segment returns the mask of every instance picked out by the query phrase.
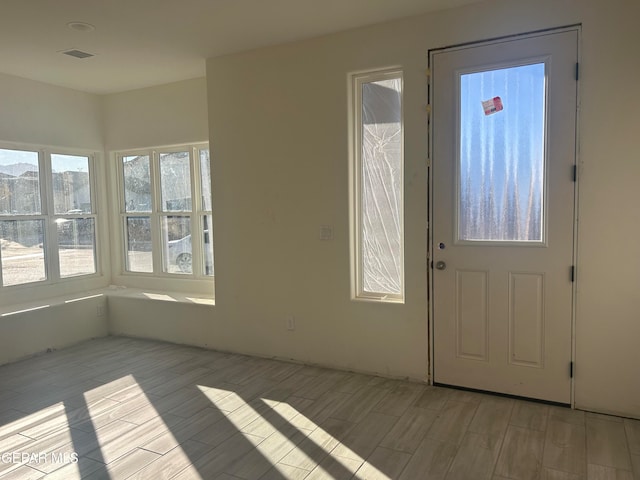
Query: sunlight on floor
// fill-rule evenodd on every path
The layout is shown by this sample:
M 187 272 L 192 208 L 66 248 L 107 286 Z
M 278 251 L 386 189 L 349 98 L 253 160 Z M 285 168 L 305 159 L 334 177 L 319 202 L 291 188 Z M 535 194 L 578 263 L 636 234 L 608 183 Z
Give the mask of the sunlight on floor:
M 167 456 L 173 465 L 184 465 L 175 474 L 205 480 L 211 463 L 216 463 L 225 452 L 218 453 L 215 447 L 235 437 L 234 444 L 243 449 L 242 460 L 230 464 L 228 473 L 243 478 L 255 478 L 270 467 L 283 478 L 296 478 L 303 474 L 312 478 L 332 478 L 337 474 L 341 477 L 388 479 L 388 477 L 289 403 L 262 397 L 246 400 L 233 390 L 190 384 L 184 387 L 189 395 L 181 399 L 179 395 L 158 396 L 130 373 L 79 394 L 26 415 L 15 410 L 15 420 L 0 427 L 0 451 L 15 451 L 26 456 L 18 461 L 0 466 L 0 474 L 25 475 L 38 471 L 57 479 L 82 478 L 86 476 L 118 479 L 134 463 L 148 465 Z M 194 426 L 201 428 L 199 441 L 212 446 L 211 455 L 201 462 L 194 462 L 192 444 L 180 442 L 185 430 Z M 191 419 L 178 416 L 191 401 L 196 401 L 200 412 Z M 132 450 L 131 445 L 141 446 Z M 41 458 L 44 451 L 48 458 Z
M 27 467 L 37 468 L 43 471 L 50 471 L 60 467 L 60 463 L 70 463 L 75 458 L 73 449 L 68 447 L 72 445 L 73 439 L 69 427 L 69 422 L 65 406 L 61 401 L 50 406 L 19 418 L 0 427 L 0 450 L 2 457 L 0 464 L 0 476 L 13 471 L 18 477 L 31 470 Z M 51 445 L 62 445 L 54 449 L 46 448 Z M 36 439 L 35 443 L 31 439 Z
M 228 412 L 231 405 L 237 407 L 226 417 L 255 447 L 256 451 L 278 469 L 284 477 L 288 478 L 287 465 L 295 469 L 302 465 L 312 470 L 316 465 L 325 478 L 331 478 L 331 472 L 319 464 L 318 458 L 314 459 L 306 452 L 321 451 L 324 460 L 330 455 L 339 470 L 347 471 L 354 476 L 357 472 L 368 474 L 363 478 L 374 478 L 382 480 L 389 478 L 372 465 L 311 420 L 287 403 L 262 398 L 258 400 L 267 407 L 264 412 L 260 412 L 234 392 L 199 385 L 198 388 L 221 410 Z

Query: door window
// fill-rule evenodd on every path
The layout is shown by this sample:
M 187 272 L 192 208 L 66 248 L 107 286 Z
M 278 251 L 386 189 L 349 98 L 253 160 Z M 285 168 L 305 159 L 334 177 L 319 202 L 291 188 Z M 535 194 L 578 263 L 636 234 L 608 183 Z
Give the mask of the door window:
M 459 120 L 458 209 L 458 241 L 544 242 L 545 110 L 545 62 L 459 74 Z

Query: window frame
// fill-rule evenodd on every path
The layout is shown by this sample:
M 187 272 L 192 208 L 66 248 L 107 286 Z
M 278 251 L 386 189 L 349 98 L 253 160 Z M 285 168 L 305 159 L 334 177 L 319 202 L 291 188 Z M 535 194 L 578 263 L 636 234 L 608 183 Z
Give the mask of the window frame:
M 96 153 L 92 151 L 68 148 L 48 147 L 0 142 L 0 149 L 14 151 L 36 153 L 38 157 L 38 173 L 40 204 L 40 212 L 36 214 L 0 214 L 0 221 L 43 221 L 43 249 L 45 279 L 41 280 L 10 285 L 4 285 L 4 271 L 0 261 L 0 296 L 17 294 L 17 299 L 22 298 L 20 290 L 29 294 L 35 289 L 51 288 L 57 285 L 71 284 L 78 281 L 85 282 L 92 279 L 100 278 L 102 274 L 100 227 L 101 218 L 98 193 Z M 91 212 L 78 214 L 60 213 L 55 213 L 54 188 L 52 158 L 55 155 L 86 157 L 88 169 L 91 207 Z M 93 219 L 93 248 L 94 272 L 63 276 L 60 270 L 58 228 L 58 219 Z M 41 295 L 37 293 L 29 296 L 37 297 Z
M 549 168 L 547 154 L 549 98 L 549 82 L 550 56 L 536 56 L 515 61 L 503 62 L 481 68 L 473 67 L 462 69 L 456 72 L 455 78 L 456 120 L 455 193 L 455 214 L 453 246 L 484 246 L 542 248 L 548 247 L 548 172 Z M 462 76 L 531 66 L 542 65 L 544 69 L 542 98 L 541 157 L 540 167 L 542 171 L 540 206 L 541 221 L 539 225 L 540 231 L 540 239 L 526 240 L 509 239 L 505 240 L 496 238 L 490 239 L 480 239 L 462 238 L 461 230 L 462 202 L 462 171 L 461 167 L 462 153 L 462 113 Z
M 350 222 L 351 296 L 352 300 L 403 304 L 405 300 L 404 221 L 404 83 L 403 70 L 399 67 L 388 68 L 350 73 L 348 77 L 349 155 L 349 193 L 350 201 L 349 210 Z M 400 242 L 401 247 L 400 256 L 400 293 L 395 293 L 366 291 L 364 287 L 364 273 L 362 239 L 363 235 L 362 223 L 363 219 L 362 203 L 363 187 L 363 160 L 362 156 L 363 138 L 362 99 L 363 85 L 391 79 L 399 79 L 401 87 L 400 96 L 400 154 L 401 158 L 400 177 L 400 189 L 398 193 L 400 208 L 399 228 L 401 237 Z
M 208 142 L 119 151 L 115 153 L 116 172 L 118 189 L 119 245 L 118 249 L 121 253 L 120 272 L 125 283 L 140 286 L 139 282 L 133 281 L 136 277 L 153 284 L 157 288 L 158 283 L 175 282 L 213 282 L 214 275 L 206 275 L 204 243 L 204 229 L 200 222 L 204 216 L 213 216 L 212 210 L 205 210 L 201 193 L 202 178 L 200 168 L 200 151 L 209 150 Z M 169 153 L 187 152 L 189 156 L 191 210 L 179 211 L 163 210 L 162 205 L 160 156 Z M 191 241 L 192 273 L 173 273 L 165 271 L 166 255 L 163 240 L 163 219 L 177 216 L 189 218 Z M 126 212 L 125 185 L 123 159 L 132 156 L 148 156 L 149 160 L 151 207 L 149 211 Z M 133 271 L 128 269 L 127 220 L 131 218 L 149 218 L 151 232 L 152 272 Z

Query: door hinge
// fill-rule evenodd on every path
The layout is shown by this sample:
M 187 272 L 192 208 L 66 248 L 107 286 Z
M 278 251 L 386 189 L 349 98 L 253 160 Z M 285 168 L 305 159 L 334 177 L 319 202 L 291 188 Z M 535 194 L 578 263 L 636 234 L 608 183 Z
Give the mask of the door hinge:
M 425 68 L 425 76 L 428 78 L 432 77 L 431 76 L 431 71 L 428 67 L 426 70 Z
M 574 363 L 572 360 L 570 363 L 569 370 L 570 378 L 573 378 L 574 376 Z
M 576 267 L 573 265 L 572 264 L 570 271 L 570 276 L 571 282 L 575 282 L 576 271 Z
M 573 182 L 576 182 L 577 180 L 578 170 L 577 165 L 573 165 L 572 174 Z
M 577 82 L 579 79 L 580 64 L 577 62 L 575 66 L 575 78 Z
M 431 160 L 428 156 L 426 159 L 426 167 L 430 168 L 431 166 Z

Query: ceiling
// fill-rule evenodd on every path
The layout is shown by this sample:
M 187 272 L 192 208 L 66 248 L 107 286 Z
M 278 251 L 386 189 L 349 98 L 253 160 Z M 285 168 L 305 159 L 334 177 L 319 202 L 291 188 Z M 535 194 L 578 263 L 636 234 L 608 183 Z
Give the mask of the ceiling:
M 91 93 L 106 94 L 204 76 L 206 58 L 307 38 L 441 9 L 473 3 L 481 0 L 0 0 L 0 72 Z M 76 59 L 60 52 L 75 49 L 96 55 L 90 58 Z M 84 22 L 96 27 L 91 31 L 78 31 L 67 26 L 71 22 Z

